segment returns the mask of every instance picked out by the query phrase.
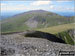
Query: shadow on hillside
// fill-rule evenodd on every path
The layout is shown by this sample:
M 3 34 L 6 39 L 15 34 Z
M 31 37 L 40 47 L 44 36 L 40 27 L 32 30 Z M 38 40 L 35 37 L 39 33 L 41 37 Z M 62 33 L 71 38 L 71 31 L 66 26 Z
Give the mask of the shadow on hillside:
M 30 37 L 43 38 L 49 40 L 53 42 L 65 43 L 65 41 L 55 36 L 55 35 L 44 32 L 38 31 L 28 31 L 25 35 L 25 37 Z

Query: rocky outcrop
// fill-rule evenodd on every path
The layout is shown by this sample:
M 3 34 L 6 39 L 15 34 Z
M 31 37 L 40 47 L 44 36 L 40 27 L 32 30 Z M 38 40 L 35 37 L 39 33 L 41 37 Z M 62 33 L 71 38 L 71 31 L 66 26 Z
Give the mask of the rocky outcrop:
M 41 16 L 35 16 L 31 18 L 26 21 L 25 24 L 30 28 L 37 28 L 40 23 L 40 25 L 44 23 L 45 23 L 46 19 Z
M 71 29 L 67 31 L 72 38 L 74 38 L 75 36 L 75 29 Z
M 66 44 L 59 43 L 53 42 L 50 41 L 45 39 L 39 38 L 34 38 L 36 37 L 30 38 L 32 37 L 27 37 L 27 38 L 20 34 L 11 34 L 9 35 L 1 35 L 0 40 L 0 49 L 1 53 L 0 51 L 0 56 L 58 56 L 60 50 L 63 51 L 74 51 L 74 46 Z

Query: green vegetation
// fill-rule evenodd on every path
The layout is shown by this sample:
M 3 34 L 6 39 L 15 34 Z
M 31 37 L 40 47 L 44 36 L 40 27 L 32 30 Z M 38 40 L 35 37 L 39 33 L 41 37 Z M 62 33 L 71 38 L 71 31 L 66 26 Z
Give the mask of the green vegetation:
M 68 44 L 74 45 L 75 43 L 74 41 L 74 37 L 70 36 L 70 35 L 68 31 L 70 29 L 74 29 L 75 28 L 75 24 L 65 24 L 63 25 L 55 26 L 42 29 L 37 29 L 40 31 L 50 33 L 54 34 L 60 38 L 61 38 Z
M 43 28 L 37 30 L 40 30 L 38 31 L 46 32 L 54 34 L 56 34 L 63 31 L 67 31 L 66 30 L 75 28 L 75 24 L 63 24 L 65 25 L 60 25 L 51 27 L 45 28 L 41 29 Z
M 42 28 L 46 28 L 51 26 L 55 26 L 64 24 L 73 23 L 74 22 L 74 18 L 73 17 L 69 18 L 63 16 L 57 15 L 57 14 L 46 11 L 42 11 L 38 10 L 39 11 L 32 11 L 20 14 L 7 19 L 1 21 L 1 32 L 6 32 L 19 31 L 23 31 L 29 29 L 35 29 L 35 28 L 31 28 L 25 23 L 28 22 L 34 21 L 32 23 L 35 22 L 36 21 L 38 23 L 36 27 L 37 28 L 40 28 L 38 29 Z M 36 23 L 34 23 L 34 24 L 35 24 Z M 31 23 L 30 23 L 30 24 L 31 24 Z
M 67 32 L 66 31 L 56 34 L 59 38 L 60 37 L 68 44 L 74 45 L 75 44 L 74 39 L 71 35 L 70 37 L 70 34 Z

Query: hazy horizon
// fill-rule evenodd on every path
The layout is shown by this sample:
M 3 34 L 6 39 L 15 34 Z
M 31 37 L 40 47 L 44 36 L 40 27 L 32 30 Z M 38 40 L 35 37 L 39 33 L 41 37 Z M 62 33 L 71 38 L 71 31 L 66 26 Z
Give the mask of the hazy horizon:
M 74 0 L 70 1 L 65 1 L 67 0 L 63 1 L 56 1 L 58 0 L 52 1 L 14 1 L 10 0 L 12 1 L 1 1 L 1 17 L 10 17 L 14 15 L 22 13 L 33 10 L 45 10 L 51 12 L 56 13 L 63 16 L 74 16 L 74 12 L 75 14 L 74 9 Z

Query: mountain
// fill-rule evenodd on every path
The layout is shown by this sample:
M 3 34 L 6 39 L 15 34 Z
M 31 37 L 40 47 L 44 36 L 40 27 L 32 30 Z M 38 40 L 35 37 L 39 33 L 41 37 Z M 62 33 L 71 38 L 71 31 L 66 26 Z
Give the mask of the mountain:
M 30 29 L 44 28 L 46 28 L 47 27 L 59 25 L 64 24 L 71 23 L 75 20 L 72 20 L 75 18 L 71 17 L 70 18 L 62 16 L 61 16 L 55 13 L 50 12 L 42 10 L 32 10 L 34 11 L 23 12 L 25 13 L 18 14 L 12 17 L 1 21 L 1 31 L 4 32 L 9 32 L 18 31 L 22 31 Z

